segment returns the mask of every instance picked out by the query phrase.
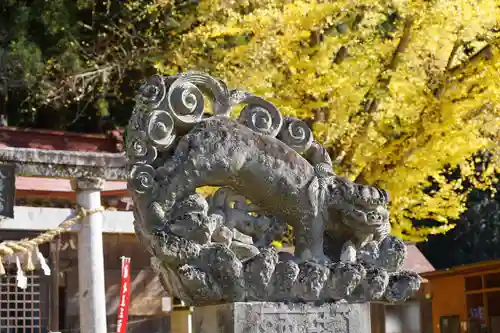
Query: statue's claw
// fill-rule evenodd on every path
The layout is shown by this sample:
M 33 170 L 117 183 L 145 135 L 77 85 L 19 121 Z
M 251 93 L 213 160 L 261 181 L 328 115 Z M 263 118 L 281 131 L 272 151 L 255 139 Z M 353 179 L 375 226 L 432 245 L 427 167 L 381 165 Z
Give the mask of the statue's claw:
M 357 251 L 354 243 L 350 240 L 345 243 L 344 244 L 341 251 L 340 260 L 341 262 L 350 263 L 356 263 Z

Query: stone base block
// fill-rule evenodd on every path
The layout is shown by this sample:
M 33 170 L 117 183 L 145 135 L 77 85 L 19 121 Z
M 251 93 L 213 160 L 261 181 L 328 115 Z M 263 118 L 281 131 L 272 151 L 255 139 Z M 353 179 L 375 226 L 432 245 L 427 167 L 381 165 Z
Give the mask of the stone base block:
M 195 307 L 193 314 L 193 325 L 194 333 L 370 333 L 370 308 L 369 303 L 363 304 L 325 304 L 317 306 L 312 304 L 261 302 L 238 302 L 209 306 Z

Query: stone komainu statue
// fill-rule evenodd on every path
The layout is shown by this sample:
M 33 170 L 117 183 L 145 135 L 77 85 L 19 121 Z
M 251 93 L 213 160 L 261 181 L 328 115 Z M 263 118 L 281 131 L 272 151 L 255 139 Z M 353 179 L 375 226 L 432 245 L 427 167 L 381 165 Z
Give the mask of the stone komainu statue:
M 299 119 L 283 117 L 273 104 L 259 97 L 240 90 L 231 90 L 221 81 L 203 73 L 188 72 L 170 77 L 152 76 L 142 87 L 127 129 L 127 155 L 129 163 L 129 187 L 133 196 L 136 234 L 152 255 L 152 264 L 168 292 L 188 304 L 197 305 L 239 301 L 332 301 L 345 300 L 351 302 L 376 301 L 395 302 L 404 300 L 419 288 L 420 278 L 417 274 L 400 270 L 407 250 L 404 242 L 389 235 L 390 226 L 387 208 L 388 196 L 384 191 L 373 187 L 355 184 L 333 173 L 331 160 L 323 147 L 314 139 L 308 126 Z M 289 225 L 294 229 L 295 253 L 278 252 L 270 243 L 282 236 Z M 201 186 L 215 186 L 220 187 L 211 197 L 205 198 L 195 192 Z M 232 116 L 240 108 L 239 117 Z

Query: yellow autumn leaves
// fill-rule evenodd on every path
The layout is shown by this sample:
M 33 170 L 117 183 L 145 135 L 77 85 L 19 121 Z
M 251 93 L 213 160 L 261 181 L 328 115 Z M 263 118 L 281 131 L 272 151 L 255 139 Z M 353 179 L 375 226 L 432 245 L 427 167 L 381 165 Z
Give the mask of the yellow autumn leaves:
M 390 193 L 392 199 L 391 210 L 394 234 L 410 240 L 424 240 L 427 235 L 445 232 L 451 228 L 450 219 L 457 218 L 463 210 L 467 192 L 462 190 L 465 180 L 479 186 L 488 186 L 499 165 L 498 152 L 500 116 L 500 3 L 495 0 L 475 0 L 412 1 L 394 0 L 346 1 L 201 0 L 197 10 L 188 18 L 179 16 L 178 21 L 188 20 L 198 23 L 184 33 L 156 66 L 165 73 L 174 73 L 180 70 L 199 69 L 223 78 L 232 86 L 246 89 L 262 96 L 275 103 L 284 114 L 313 119 L 315 136 L 329 148 L 337 161 L 336 171 L 353 179 L 382 187 Z M 492 160 L 480 179 L 474 177 L 475 163 L 471 156 L 485 149 L 493 152 Z M 445 166 L 461 168 L 462 178 L 450 182 L 442 173 Z M 439 227 L 415 228 L 412 222 L 417 219 L 433 219 L 442 223 Z M 432 184 L 437 188 L 433 191 L 424 190 Z

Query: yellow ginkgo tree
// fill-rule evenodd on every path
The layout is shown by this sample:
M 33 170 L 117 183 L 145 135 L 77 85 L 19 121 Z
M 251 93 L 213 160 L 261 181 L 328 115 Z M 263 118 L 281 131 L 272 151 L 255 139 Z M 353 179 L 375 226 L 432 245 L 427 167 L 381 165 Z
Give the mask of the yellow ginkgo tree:
M 231 86 L 242 88 L 265 97 L 276 104 L 284 114 L 296 116 L 311 121 L 316 137 L 330 150 L 337 172 L 361 183 L 376 185 L 388 191 L 392 199 L 393 233 L 406 239 L 419 241 L 431 234 L 443 233 L 453 227 L 452 221 L 463 212 L 467 191 L 462 188 L 465 181 L 474 186 L 490 186 L 499 167 L 500 97 L 500 2 L 496 0 L 415 0 L 338 0 L 334 1 L 232 0 L 201 0 L 194 11 L 178 13 L 177 20 L 184 28 L 155 67 L 166 74 L 193 69 L 207 71 L 226 80 Z M 432 219 L 443 223 L 436 227 L 414 227 L 412 220 Z M 487 167 L 477 176 L 477 165 L 485 162 L 475 156 L 482 151 L 490 151 Z M 443 171 L 447 169 L 460 169 L 460 177 L 451 178 Z

